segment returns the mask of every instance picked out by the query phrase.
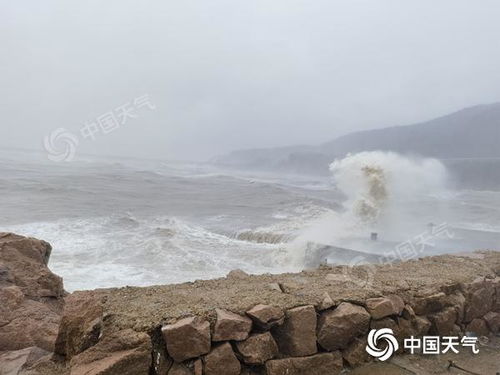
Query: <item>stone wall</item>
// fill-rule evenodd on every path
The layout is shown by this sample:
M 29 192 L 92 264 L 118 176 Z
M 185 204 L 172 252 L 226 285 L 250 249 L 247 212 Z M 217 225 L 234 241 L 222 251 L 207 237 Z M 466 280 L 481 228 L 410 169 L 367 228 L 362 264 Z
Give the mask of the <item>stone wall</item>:
M 500 333 L 500 252 L 483 252 L 466 255 L 433 257 L 394 265 L 347 267 L 325 267 L 296 274 L 250 276 L 241 271 L 233 271 L 224 279 L 142 288 L 124 288 L 77 292 L 66 297 L 52 357 L 45 357 L 8 374 L 42 375 L 53 374 L 88 375 L 227 375 L 248 374 L 293 375 L 338 374 L 344 369 L 348 371 L 372 360 L 366 352 L 367 335 L 371 329 L 391 328 L 399 342 L 410 336 L 437 335 L 467 335 L 487 336 Z M 0 355 L 9 356 L 15 356 L 17 352 L 9 351 Z
M 116 340 L 122 335 L 133 335 L 131 329 L 147 332 L 138 346 L 126 348 L 132 358 L 143 355 L 132 372 L 122 369 L 122 360 L 129 364 L 132 359 L 124 357 L 122 347 L 109 352 L 106 361 L 120 367 L 121 374 L 207 375 L 267 374 L 271 375 L 318 374 L 338 374 L 344 369 L 351 369 L 372 360 L 365 350 L 370 329 L 391 328 L 399 342 L 410 336 L 420 337 L 427 334 L 442 336 L 472 334 L 486 336 L 500 333 L 500 253 L 477 253 L 472 255 L 435 257 L 388 267 L 384 266 L 370 268 L 370 283 L 360 287 L 359 280 L 348 280 L 355 274 L 340 267 L 327 267 L 299 274 L 250 276 L 240 271 L 233 272 L 225 279 L 162 287 L 113 289 L 94 294 L 91 303 L 87 292 L 74 294 L 66 306 L 78 306 L 78 327 L 87 327 L 87 333 L 79 332 L 80 337 L 91 337 L 97 323 L 101 328 L 101 337 L 109 336 Z M 92 359 L 82 344 L 58 351 L 71 363 L 72 374 L 104 374 L 109 372 L 87 372 Z M 60 335 L 75 336 L 64 332 L 76 321 L 71 312 L 63 317 Z M 103 312 L 102 320 L 96 319 L 95 303 L 101 303 Z M 102 347 L 105 340 L 95 336 L 94 348 Z M 156 321 L 147 317 L 163 310 L 163 316 Z M 85 310 L 90 315 L 81 321 Z
M 162 326 L 161 331 L 167 350 L 154 352 L 153 373 L 213 375 L 264 374 L 274 375 L 313 374 L 339 374 L 344 367 L 355 367 L 371 360 L 365 349 L 367 342 L 366 337 L 370 329 L 391 328 L 402 346 L 402 340 L 411 336 L 421 337 L 427 334 L 444 336 L 470 334 L 485 336 L 500 333 L 500 277 L 492 279 L 481 278 L 469 284 L 455 286 L 435 294 L 406 301 L 400 296 L 395 294 L 377 297 L 354 303 L 344 301 L 327 308 L 311 305 L 299 306 L 285 311 L 270 305 L 257 305 L 242 315 L 217 309 L 215 324 L 211 327 L 209 321 L 196 317 L 183 318 L 175 323 Z M 167 372 L 165 365 L 160 369 L 161 355 L 168 356 L 167 361 L 173 363 Z

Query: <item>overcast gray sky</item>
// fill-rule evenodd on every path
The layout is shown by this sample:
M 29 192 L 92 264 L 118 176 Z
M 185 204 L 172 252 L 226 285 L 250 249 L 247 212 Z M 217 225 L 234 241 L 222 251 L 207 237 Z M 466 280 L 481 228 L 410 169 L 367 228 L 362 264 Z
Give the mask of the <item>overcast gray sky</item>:
M 81 138 L 79 151 L 90 153 L 186 159 L 203 159 L 235 149 L 325 142 L 353 130 L 416 122 L 476 104 L 500 101 L 500 1 L 496 0 L 251 0 L 166 0 L 144 1 L 113 0 L 57 1 L 0 0 L 0 70 L 1 146 L 41 149 L 44 136 L 61 127 Z M 135 106 L 137 116 L 107 134 L 96 134 L 96 140 L 82 138 L 79 131 L 85 122 L 95 122 L 120 106 L 146 93 L 157 109 Z

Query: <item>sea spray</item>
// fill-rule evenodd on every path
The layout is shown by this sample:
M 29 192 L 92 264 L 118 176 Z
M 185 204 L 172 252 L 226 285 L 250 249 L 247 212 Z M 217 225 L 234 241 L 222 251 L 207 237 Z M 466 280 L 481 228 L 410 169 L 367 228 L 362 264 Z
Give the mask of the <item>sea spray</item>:
M 304 264 L 305 248 L 311 248 L 311 243 L 325 245 L 352 247 L 356 239 L 366 240 L 371 232 L 379 232 L 383 238 L 395 240 L 419 233 L 420 228 L 425 228 L 425 222 L 430 217 L 417 214 L 419 203 L 428 196 L 439 194 L 446 190 L 447 172 L 443 164 L 437 159 L 404 156 L 394 152 L 373 151 L 349 154 L 345 158 L 334 160 L 330 166 L 335 187 L 345 196 L 342 212 L 330 211 L 310 223 L 289 246 L 290 261 L 294 264 Z M 439 216 L 436 208 L 432 215 Z

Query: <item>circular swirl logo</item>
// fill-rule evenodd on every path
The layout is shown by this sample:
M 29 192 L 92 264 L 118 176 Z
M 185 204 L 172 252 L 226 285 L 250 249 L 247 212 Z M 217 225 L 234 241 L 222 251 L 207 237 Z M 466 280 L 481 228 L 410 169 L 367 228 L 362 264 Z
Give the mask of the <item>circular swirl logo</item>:
M 368 338 L 368 342 L 366 347 L 366 351 L 372 356 L 382 361 L 386 361 L 388 359 L 399 349 L 399 345 L 395 337 L 392 329 L 386 328 L 381 329 L 377 330 L 374 329 L 369 332 Z M 378 347 L 379 341 L 384 341 L 386 345 L 383 349 Z
M 361 288 L 368 288 L 372 286 L 376 269 L 375 265 L 371 264 L 366 261 L 365 257 L 360 255 L 354 258 L 346 265 L 342 266 L 342 273 L 346 281 L 349 281 L 355 284 Z
M 65 161 L 70 161 L 74 158 L 79 141 L 77 136 L 63 128 L 58 128 L 51 132 L 50 135 L 44 137 L 44 147 L 48 154 L 48 159 L 52 161 L 58 162 Z

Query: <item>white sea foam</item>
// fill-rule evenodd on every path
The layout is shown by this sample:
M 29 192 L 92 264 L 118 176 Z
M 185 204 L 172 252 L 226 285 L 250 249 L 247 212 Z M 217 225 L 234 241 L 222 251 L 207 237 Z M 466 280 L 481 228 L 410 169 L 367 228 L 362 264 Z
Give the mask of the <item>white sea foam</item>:
M 260 177 L 245 171 L 234 174 L 203 166 L 179 166 L 156 168 L 151 161 L 133 168 L 117 164 L 88 163 L 40 166 L 30 162 L 0 162 L 0 182 L 1 198 L 0 231 L 11 231 L 49 241 L 54 247 L 50 262 L 52 270 L 63 277 L 67 290 L 130 285 L 145 285 L 182 282 L 223 276 L 232 269 L 239 268 L 251 273 L 275 273 L 300 270 L 303 265 L 304 248 L 307 242 L 330 244 L 356 249 L 369 237 L 370 231 L 378 231 L 381 239 L 402 240 L 421 233 L 429 222 L 440 223 L 445 221 L 452 225 L 483 230 L 479 232 L 458 232 L 460 251 L 498 247 L 498 236 L 493 232 L 500 221 L 500 193 L 471 191 L 451 192 L 445 191 L 446 170 L 435 160 L 402 157 L 396 154 L 375 152 L 352 155 L 332 163 L 333 183 L 323 178 L 284 176 L 269 174 Z M 200 175 L 204 178 L 189 178 Z
M 443 164 L 435 159 L 410 158 L 391 152 L 374 151 L 347 155 L 344 159 L 336 159 L 330 166 L 335 186 L 346 196 L 342 212 L 330 211 L 310 223 L 289 246 L 292 263 L 303 263 L 304 252 L 308 243 L 313 242 L 327 245 L 342 246 L 345 239 L 368 238 L 370 232 L 378 232 L 386 239 L 390 237 L 403 239 L 413 233 L 419 233 L 420 228 L 425 228 L 425 221 L 436 217 L 436 211 L 418 214 L 419 210 L 425 209 L 425 203 L 431 195 L 438 195 L 446 191 L 447 173 Z M 433 210 L 439 210 L 438 206 Z

